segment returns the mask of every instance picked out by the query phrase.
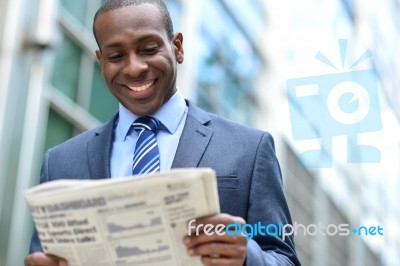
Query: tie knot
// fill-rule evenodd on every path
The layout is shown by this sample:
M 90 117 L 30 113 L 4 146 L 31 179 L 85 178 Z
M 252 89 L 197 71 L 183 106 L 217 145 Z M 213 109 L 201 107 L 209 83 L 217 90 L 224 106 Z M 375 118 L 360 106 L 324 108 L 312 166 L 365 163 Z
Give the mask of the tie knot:
M 134 129 L 138 132 L 140 132 L 144 130 L 149 130 L 156 134 L 158 131 L 160 127 L 160 122 L 155 118 L 148 116 L 143 116 L 145 117 L 140 117 L 136 119 L 132 125 Z

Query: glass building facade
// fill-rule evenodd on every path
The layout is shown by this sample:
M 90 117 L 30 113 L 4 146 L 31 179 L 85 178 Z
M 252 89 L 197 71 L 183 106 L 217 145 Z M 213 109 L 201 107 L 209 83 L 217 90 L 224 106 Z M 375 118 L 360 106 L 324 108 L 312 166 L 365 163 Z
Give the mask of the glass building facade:
M 261 35 L 264 15 L 251 10 L 255 1 L 249 2 L 241 5 L 236 2 L 229 4 L 223 1 L 204 1 L 202 8 L 202 12 L 208 16 L 202 16 L 200 21 L 199 32 L 198 54 L 197 83 L 196 94 L 199 105 L 207 109 L 231 118 L 237 120 L 241 120 L 250 124 L 254 123 L 253 118 L 257 107 L 257 103 L 254 91 L 255 84 L 261 74 L 264 67 L 264 59 L 254 44 L 257 40 L 257 35 Z M 250 9 L 249 14 L 255 14 L 255 18 L 250 25 L 240 15 L 239 8 L 245 8 Z M 252 29 L 252 31 L 247 31 L 247 28 Z
M 399 158 L 398 137 L 399 127 L 397 95 L 392 89 L 398 78 L 393 72 L 399 69 L 399 55 L 392 49 L 399 43 L 398 1 L 369 2 L 361 1 L 318 1 L 309 0 L 300 2 L 292 1 L 287 2 L 265 1 L 269 24 L 266 34 L 269 38 L 266 47 L 270 64 L 274 74 L 268 76 L 267 84 L 277 90 L 272 117 L 280 117 L 272 128 L 278 128 L 276 136 L 280 136 L 284 139 L 277 155 L 281 154 L 287 194 L 294 221 L 304 224 L 347 224 L 354 229 L 360 226 L 382 226 L 386 232 L 381 236 L 365 235 L 361 238 L 352 233 L 348 236 L 307 236 L 301 235 L 296 238 L 298 252 L 304 265 L 396 265 L 400 263 L 399 250 L 399 232 L 393 224 L 399 220 L 399 208 L 394 205 L 397 200 L 392 187 L 399 187 L 399 170 L 396 162 Z M 325 120 L 314 120 L 318 115 L 322 115 L 330 102 L 321 98 L 307 106 L 292 101 L 288 92 L 287 80 L 300 78 L 314 81 L 309 84 L 317 83 L 319 90 L 327 89 L 325 79 L 331 75 L 337 75 L 338 84 L 349 81 L 347 77 L 339 82 L 341 77 L 363 70 L 371 71 L 370 81 L 363 83 L 363 79 L 352 81 L 363 86 L 368 93 L 368 97 L 361 97 L 354 108 L 364 104 L 367 99 L 378 102 L 376 110 L 371 106 L 368 113 L 377 112 L 374 122 L 379 125 L 369 132 L 360 126 L 349 126 L 346 133 L 336 133 L 345 127 L 343 123 L 330 124 Z M 355 143 L 372 146 L 379 150 L 381 158 L 374 162 L 355 163 L 349 162 L 348 158 L 357 152 Z M 305 167 L 307 162 L 300 160 L 299 156 L 310 149 L 321 149 L 321 156 L 314 159 L 314 163 L 323 162 L 323 157 L 332 159 L 332 167 Z M 316 138 L 304 139 L 295 136 L 293 128 L 310 128 Z M 360 153 L 352 157 L 356 161 L 364 160 L 367 153 Z M 297 115 L 295 122 L 288 109 L 292 103 Z M 326 137 L 330 138 L 330 145 L 324 147 L 323 142 Z M 372 94 L 370 88 L 376 85 L 377 94 Z M 368 55 L 358 64 L 353 64 L 364 55 Z M 326 132 L 331 135 L 324 135 L 320 132 Z

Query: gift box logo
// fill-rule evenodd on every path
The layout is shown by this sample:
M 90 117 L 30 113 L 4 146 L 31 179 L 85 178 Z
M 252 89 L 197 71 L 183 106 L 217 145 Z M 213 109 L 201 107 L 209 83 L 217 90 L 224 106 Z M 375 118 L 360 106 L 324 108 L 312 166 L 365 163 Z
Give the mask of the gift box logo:
M 359 143 L 358 135 L 364 133 L 378 131 L 382 129 L 381 115 L 380 111 L 377 78 L 374 69 L 358 70 L 351 71 L 351 69 L 372 56 L 372 52 L 368 49 L 364 54 L 349 67 L 347 71 L 324 75 L 291 79 L 287 81 L 287 92 L 291 119 L 292 133 L 294 140 L 311 140 L 316 139 L 320 141 L 321 149 L 306 151 L 299 156 L 305 167 L 314 168 L 327 168 L 332 167 L 332 138 L 336 136 L 347 136 L 347 163 L 379 163 L 381 159 L 381 153 L 376 147 Z M 345 60 L 347 49 L 347 40 L 339 40 L 339 45 L 342 63 L 342 70 L 344 70 Z M 316 58 L 326 64 L 339 70 L 328 58 L 318 51 Z

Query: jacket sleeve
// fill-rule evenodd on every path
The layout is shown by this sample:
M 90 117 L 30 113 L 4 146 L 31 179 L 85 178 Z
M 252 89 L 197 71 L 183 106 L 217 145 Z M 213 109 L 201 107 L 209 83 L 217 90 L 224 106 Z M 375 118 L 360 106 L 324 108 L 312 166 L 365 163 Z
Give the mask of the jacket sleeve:
M 275 153 L 273 140 L 270 134 L 264 132 L 258 146 L 251 183 L 249 199 L 249 206 L 247 216 L 247 224 L 260 224 L 266 227 L 269 225 L 268 230 L 261 228 L 262 234 L 255 233 L 252 239 L 248 241 L 247 247 L 246 266 L 277 265 L 300 265 L 295 250 L 293 236 L 286 236 L 283 241 L 279 229 L 283 225 L 292 223 L 287 203 L 284 195 L 281 172 Z

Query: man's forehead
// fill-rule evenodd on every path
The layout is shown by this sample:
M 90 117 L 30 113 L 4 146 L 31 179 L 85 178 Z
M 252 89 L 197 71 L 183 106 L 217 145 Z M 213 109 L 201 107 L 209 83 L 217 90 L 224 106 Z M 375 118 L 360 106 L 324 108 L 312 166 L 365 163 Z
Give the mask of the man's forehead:
M 135 24 L 139 26 L 160 25 L 164 24 L 161 13 L 158 7 L 148 4 L 143 4 L 137 5 L 123 7 L 116 9 L 108 11 L 98 15 L 94 25 L 97 31 L 104 27 L 110 26 L 111 23 L 114 27 L 119 25 L 123 27 Z
M 111 14 L 109 13 L 118 14 L 122 14 L 128 15 L 132 13 L 130 12 L 141 13 L 145 15 L 148 13 L 159 13 L 161 16 L 161 8 L 158 6 L 154 4 L 148 3 L 139 3 L 141 4 L 136 4 L 126 5 L 118 7 L 108 10 L 102 12 L 96 17 L 98 18 L 104 15 Z
M 121 45 L 124 43 L 137 43 L 141 42 L 145 39 L 155 38 L 160 39 L 169 38 L 162 17 L 155 12 L 160 10 L 154 6 L 150 5 L 146 6 L 142 6 L 132 6 L 119 9 L 111 10 L 102 14 L 99 16 L 95 26 L 95 30 L 98 43 L 103 48 Z

